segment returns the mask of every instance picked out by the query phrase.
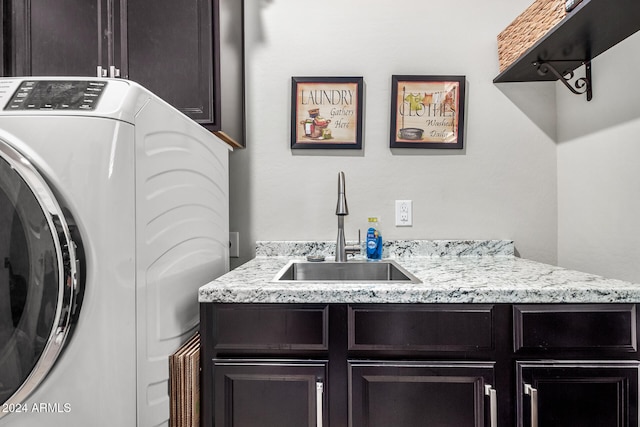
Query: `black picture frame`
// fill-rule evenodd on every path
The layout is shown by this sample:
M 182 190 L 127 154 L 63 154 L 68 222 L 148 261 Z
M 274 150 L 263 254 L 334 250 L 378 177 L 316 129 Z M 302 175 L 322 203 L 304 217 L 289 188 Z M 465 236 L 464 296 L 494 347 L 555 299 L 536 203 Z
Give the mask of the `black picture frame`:
M 291 98 L 291 149 L 362 149 L 363 103 L 363 77 L 292 77 Z
M 455 75 L 436 75 L 430 76 L 408 75 L 393 75 L 391 93 L 390 148 L 458 149 L 463 149 L 464 136 L 465 76 Z

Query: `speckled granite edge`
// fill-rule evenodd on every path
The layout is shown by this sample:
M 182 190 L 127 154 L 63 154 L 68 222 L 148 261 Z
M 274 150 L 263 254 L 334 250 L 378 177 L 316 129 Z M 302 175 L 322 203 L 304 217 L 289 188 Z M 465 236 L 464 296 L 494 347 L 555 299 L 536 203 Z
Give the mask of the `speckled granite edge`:
M 398 258 L 418 256 L 422 257 L 457 256 L 514 256 L 515 250 L 513 240 L 391 240 L 383 242 L 383 258 Z M 323 241 L 319 242 L 303 241 L 257 241 L 256 246 L 256 256 L 280 256 L 303 257 L 310 255 L 323 255 L 328 258 L 335 255 L 335 241 Z M 357 244 L 357 242 L 349 242 L 349 244 Z
M 199 302 L 240 303 L 636 303 L 640 302 L 640 285 L 541 263 L 516 257 L 502 256 L 454 257 L 410 257 L 397 260 L 401 265 L 417 277 L 423 283 L 368 283 L 274 282 L 273 278 L 289 261 L 291 257 L 263 256 L 254 259 L 199 289 Z
M 621 303 L 640 303 L 640 284 L 625 282 L 515 257 L 514 242 L 509 240 L 467 241 L 447 240 L 398 240 L 385 242 L 383 258 L 392 258 L 417 277 L 422 283 L 401 284 L 389 282 L 368 283 L 340 282 L 274 282 L 274 276 L 292 259 L 302 259 L 308 255 L 325 255 L 330 263 L 334 254 L 335 242 L 257 241 L 256 258 L 200 288 L 199 302 L 240 303 Z

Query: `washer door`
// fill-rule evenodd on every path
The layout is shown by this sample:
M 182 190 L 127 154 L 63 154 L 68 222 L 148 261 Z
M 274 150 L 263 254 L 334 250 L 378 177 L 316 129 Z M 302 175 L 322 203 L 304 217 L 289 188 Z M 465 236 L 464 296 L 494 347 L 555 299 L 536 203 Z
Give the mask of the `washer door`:
M 48 184 L 28 160 L 0 138 L 0 404 L 19 404 L 38 386 L 52 368 L 68 337 L 72 322 L 76 316 L 79 289 L 78 260 L 76 254 L 76 244 L 72 241 L 68 223 Z M 8 411 L 0 411 L 1 418 Z

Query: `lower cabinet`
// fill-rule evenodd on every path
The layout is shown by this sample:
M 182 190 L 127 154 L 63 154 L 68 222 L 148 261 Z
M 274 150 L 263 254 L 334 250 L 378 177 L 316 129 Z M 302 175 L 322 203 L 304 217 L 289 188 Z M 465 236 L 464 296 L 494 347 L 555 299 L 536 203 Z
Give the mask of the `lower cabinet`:
M 517 391 L 516 412 L 518 427 L 568 426 L 593 427 L 638 427 L 638 373 L 640 366 L 637 344 L 638 321 L 635 304 L 560 304 L 556 305 L 531 304 L 513 306 L 514 352 Z
M 201 416 L 203 427 L 329 427 L 638 427 L 638 414 L 640 355 L 637 344 L 638 321 L 635 304 L 205 304 L 201 304 L 202 379 Z
M 463 426 L 476 427 L 496 425 L 497 415 L 496 394 L 493 385 L 493 364 L 483 363 L 384 362 L 368 362 L 350 361 L 349 366 L 349 404 L 351 420 L 350 425 L 376 427 L 403 426 Z
M 216 426 L 252 427 L 309 427 L 322 426 L 326 417 L 326 405 L 324 395 L 324 388 L 326 380 L 326 362 L 314 361 L 310 362 L 290 361 L 262 361 L 216 360 L 213 365 L 215 404 L 214 416 Z
M 638 426 L 638 362 L 584 362 L 542 361 L 540 362 L 517 362 L 517 383 L 521 393 L 518 403 L 518 427 L 556 426 L 606 427 Z

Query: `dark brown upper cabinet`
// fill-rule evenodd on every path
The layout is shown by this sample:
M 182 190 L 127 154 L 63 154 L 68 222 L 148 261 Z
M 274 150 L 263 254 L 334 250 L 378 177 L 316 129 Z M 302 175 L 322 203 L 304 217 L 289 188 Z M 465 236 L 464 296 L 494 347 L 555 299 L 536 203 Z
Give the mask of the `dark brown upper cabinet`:
M 144 86 L 196 121 L 211 130 L 220 130 L 220 78 L 218 9 L 220 0 L 159 0 L 152 2 L 137 0 L 57 0 L 54 6 L 47 0 L 6 0 L 3 8 L 4 56 L 4 74 L 10 76 L 86 76 L 119 77 L 132 80 Z

